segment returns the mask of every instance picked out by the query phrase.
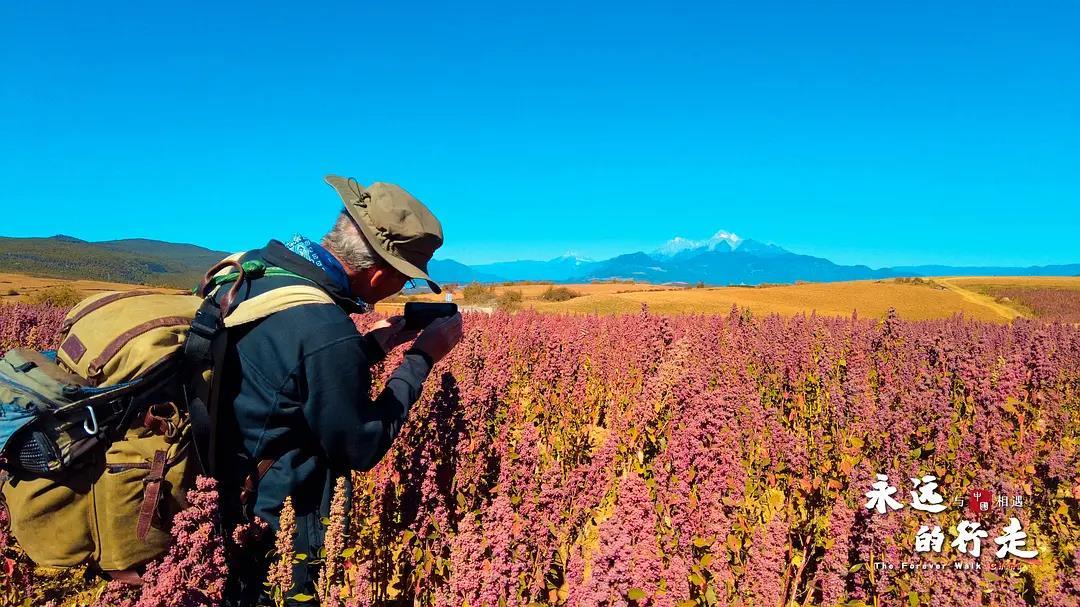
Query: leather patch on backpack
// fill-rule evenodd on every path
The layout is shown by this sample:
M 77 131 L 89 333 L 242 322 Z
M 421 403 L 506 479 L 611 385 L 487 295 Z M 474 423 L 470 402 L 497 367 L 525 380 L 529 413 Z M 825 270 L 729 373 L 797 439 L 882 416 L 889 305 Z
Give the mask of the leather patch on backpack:
M 70 357 L 73 363 L 77 364 L 81 358 L 86 352 L 86 347 L 76 335 L 70 334 L 63 342 L 61 345 L 61 349 Z

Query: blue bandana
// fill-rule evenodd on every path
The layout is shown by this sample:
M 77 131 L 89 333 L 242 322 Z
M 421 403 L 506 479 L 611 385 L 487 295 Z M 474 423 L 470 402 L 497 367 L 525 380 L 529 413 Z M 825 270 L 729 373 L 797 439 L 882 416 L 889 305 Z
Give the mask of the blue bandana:
M 350 292 L 350 285 L 345 269 L 333 255 L 321 245 L 297 233 L 285 246 L 291 251 L 307 260 L 320 269 L 346 293 Z M 356 302 L 365 308 L 370 308 L 368 304 L 357 297 Z

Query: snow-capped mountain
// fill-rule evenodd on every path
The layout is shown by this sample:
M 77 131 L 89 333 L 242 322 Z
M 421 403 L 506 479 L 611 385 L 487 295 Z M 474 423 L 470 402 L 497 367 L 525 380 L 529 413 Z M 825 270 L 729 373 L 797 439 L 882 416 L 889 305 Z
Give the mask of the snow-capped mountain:
M 639 251 L 620 255 L 604 260 L 593 260 L 571 253 L 545 261 L 535 260 L 508 261 L 471 266 L 454 265 L 454 281 L 465 281 L 471 275 L 481 282 L 516 280 L 546 280 L 560 282 L 584 282 L 600 279 L 629 279 L 660 283 L 703 283 L 710 285 L 777 283 L 791 283 L 799 280 L 819 282 L 883 278 L 896 276 L 971 275 L 1011 274 L 1016 275 L 1044 275 L 1075 274 L 1080 272 L 1080 265 L 1021 268 L 963 268 L 943 266 L 928 266 L 874 269 L 864 265 L 840 265 L 823 258 L 793 253 L 777 245 L 741 237 L 731 231 L 719 230 L 709 238 L 698 240 L 676 236 L 649 253 Z M 433 278 L 441 279 L 434 271 Z
M 676 236 L 654 251 L 652 255 L 657 258 L 668 259 L 679 257 L 683 258 L 705 252 L 729 252 L 736 249 L 744 240 L 737 235 L 721 229 L 708 239 L 700 240 L 687 239 L 680 236 Z

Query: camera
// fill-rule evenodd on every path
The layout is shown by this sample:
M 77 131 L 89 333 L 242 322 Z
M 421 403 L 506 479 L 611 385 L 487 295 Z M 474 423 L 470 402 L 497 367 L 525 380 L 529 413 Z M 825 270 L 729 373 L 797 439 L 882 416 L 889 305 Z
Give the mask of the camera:
M 423 329 L 429 325 L 438 318 L 451 316 L 457 313 L 458 309 L 456 303 L 407 302 L 404 307 L 405 327 L 408 330 Z

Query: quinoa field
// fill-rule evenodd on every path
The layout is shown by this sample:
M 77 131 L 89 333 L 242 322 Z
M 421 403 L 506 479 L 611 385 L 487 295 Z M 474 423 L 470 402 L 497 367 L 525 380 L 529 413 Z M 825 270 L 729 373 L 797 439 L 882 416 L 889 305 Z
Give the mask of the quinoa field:
M 952 318 L 929 320 L 869 316 L 767 315 L 736 306 L 721 314 L 664 316 L 643 307 L 629 314 L 466 313 L 463 343 L 436 366 L 393 449 L 373 471 L 354 474 L 352 504 L 337 498 L 323 555 L 294 555 L 282 541 L 269 581 L 280 598 L 294 558 L 324 558 L 319 590 L 323 605 L 522 606 L 802 606 L 980 605 L 1069 607 L 1080 600 L 1080 326 L 1016 318 L 1008 323 Z M 227 530 L 224 538 L 214 533 L 214 483 L 205 479 L 172 526 L 177 541 L 170 553 L 148 567 L 146 586 L 134 590 L 73 575 L 34 569 L 6 530 L 6 515 L 0 511 L 0 605 L 217 605 L 231 556 L 256 529 Z M 0 308 L 0 347 L 53 348 L 63 309 L 14 303 Z M 401 357 L 397 351 L 377 368 L 376 391 Z M 362 330 L 378 316 L 355 317 Z

